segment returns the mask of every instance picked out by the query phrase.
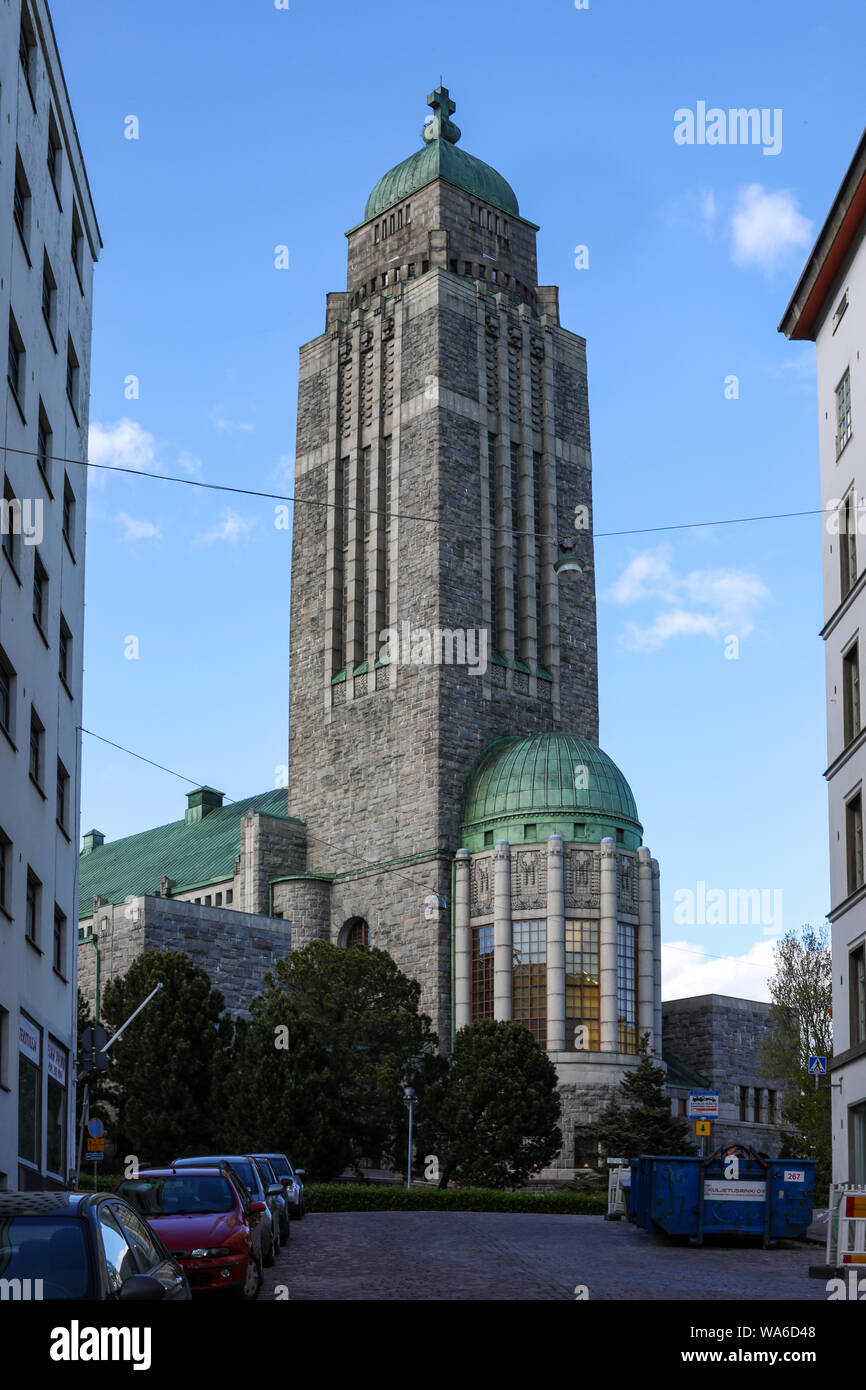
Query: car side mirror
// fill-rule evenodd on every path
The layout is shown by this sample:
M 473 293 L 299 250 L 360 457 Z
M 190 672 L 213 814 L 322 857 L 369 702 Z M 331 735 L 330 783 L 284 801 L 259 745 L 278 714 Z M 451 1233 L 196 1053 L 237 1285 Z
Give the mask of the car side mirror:
M 149 1275 L 135 1274 L 126 1279 L 120 1288 L 119 1297 L 121 1301 L 154 1301 L 164 1298 L 165 1288 L 159 1280 Z
M 253 1200 L 249 1205 L 248 1210 L 250 1214 L 261 1214 L 266 1210 L 266 1206 L 264 1202 L 257 1200 Z
M 280 1184 L 275 1183 L 268 1186 L 267 1193 L 268 1196 L 272 1196 L 276 1195 L 281 1196 L 283 1195 L 283 1190 Z

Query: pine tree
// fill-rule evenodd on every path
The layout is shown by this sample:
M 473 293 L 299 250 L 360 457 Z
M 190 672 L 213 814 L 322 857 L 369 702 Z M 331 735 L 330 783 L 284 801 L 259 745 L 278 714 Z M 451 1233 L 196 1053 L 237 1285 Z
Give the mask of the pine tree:
M 643 1034 L 639 1045 L 640 1059 L 638 1067 L 626 1074 L 620 1085 L 620 1092 L 627 1105 L 622 1107 L 615 1091 L 598 1120 L 580 1130 L 580 1144 L 600 1146 L 604 1155 L 630 1159 L 643 1154 L 676 1155 L 695 1154 L 696 1145 L 685 1119 L 671 1115 L 670 1102 L 664 1091 L 665 1070 L 654 1064 L 649 1053 L 649 1034 Z

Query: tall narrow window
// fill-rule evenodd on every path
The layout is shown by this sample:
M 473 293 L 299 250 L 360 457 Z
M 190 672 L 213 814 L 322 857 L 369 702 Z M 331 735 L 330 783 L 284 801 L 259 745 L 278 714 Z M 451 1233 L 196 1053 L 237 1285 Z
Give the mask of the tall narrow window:
M 546 919 L 534 919 L 513 922 L 513 1019 L 529 1028 L 542 1048 L 546 1047 L 547 990 L 546 985 Z
M 14 317 L 10 312 L 7 360 L 7 371 L 8 379 L 20 408 L 24 409 L 25 383 L 25 367 L 26 355 L 23 341 Z
M 852 434 L 852 421 L 850 379 L 850 369 L 847 369 L 836 389 L 836 451 L 837 457 L 841 454 Z
M 57 767 L 56 798 L 56 818 L 59 825 L 63 830 L 68 830 L 69 796 L 69 774 L 62 763 L 58 758 Z
M 8 914 L 10 909 L 11 889 L 10 881 L 11 875 L 12 851 L 12 842 L 0 827 L 0 908 Z
M 350 460 L 347 456 L 340 460 L 338 487 L 339 508 L 338 513 L 340 534 L 337 545 L 337 556 L 341 558 L 340 577 L 340 660 L 339 669 L 345 669 L 348 665 L 348 561 L 349 539 L 349 482 Z
M 638 1050 L 637 1029 L 637 1001 L 636 938 L 635 928 L 633 924 L 617 923 L 617 994 L 618 1052 L 636 1054 Z
M 846 746 L 856 737 L 860 730 L 859 652 L 859 642 L 854 642 L 843 657 L 843 710 L 844 742 Z
M 29 184 L 20 157 L 16 155 L 16 162 L 13 198 L 13 213 L 16 226 L 26 248 L 28 247 L 30 231 L 31 194 Z
M 853 1046 L 866 1042 L 866 946 L 861 944 L 859 948 L 849 954 L 849 985 L 850 989 L 849 1002 L 850 1034 L 849 1046 Z
M 859 792 L 846 803 L 847 886 L 849 895 L 863 885 L 864 877 L 862 808 L 861 795 Z
M 541 548 L 542 517 L 541 492 L 542 454 L 534 451 L 532 479 L 533 502 L 531 550 L 535 557 L 535 592 L 534 599 L 535 607 L 536 653 L 537 661 L 541 662 L 544 648 L 543 637 L 543 606 Z
M 391 436 L 386 436 L 383 442 L 380 491 L 380 507 L 382 514 L 382 598 L 381 611 L 383 629 L 391 628 L 391 530 L 393 449 Z
M 52 445 L 52 431 L 49 421 L 40 398 L 37 428 L 37 462 L 50 496 L 52 492 L 51 483 L 50 460 Z
M 22 517 L 20 500 L 16 496 L 12 485 L 7 475 L 4 481 L 2 504 L 0 510 L 0 535 L 3 551 L 16 574 L 18 569 Z
M 857 516 L 856 495 L 852 489 L 845 498 L 840 509 L 839 545 L 841 578 L 841 598 L 844 599 L 856 583 L 857 574 L 856 531 Z
M 510 446 L 511 521 L 512 544 L 511 549 L 511 564 L 514 640 L 514 657 L 522 657 L 522 633 L 520 595 L 520 462 L 519 446 L 512 442 Z
M 599 921 L 565 920 L 566 1027 L 566 1049 L 598 1051 L 600 1047 L 599 957 Z
M 490 923 L 472 929 L 471 982 L 471 1022 L 494 1016 L 494 925 Z
M 4 653 L 0 649 L 0 726 L 11 739 L 13 735 L 15 673 Z
M 363 663 L 367 656 L 369 617 L 369 580 L 368 555 L 370 527 L 371 449 L 368 445 L 358 456 L 356 531 L 358 542 L 356 550 L 356 597 L 360 593 L 360 604 L 356 604 L 356 613 L 360 626 L 356 635 L 354 661 Z
M 744 1086 L 739 1086 L 738 1090 L 739 1096 L 739 1118 L 741 1122 L 748 1122 L 748 1088 Z
M 39 945 L 39 919 L 41 903 L 41 892 L 42 884 L 28 866 L 26 884 L 25 913 L 25 935 L 35 945 Z
M 68 689 L 71 679 L 72 635 L 67 623 L 61 613 L 60 622 L 58 653 L 58 673 L 61 680 Z
M 30 776 L 37 785 L 41 787 L 43 764 L 44 728 L 35 709 L 31 708 L 29 755 L 29 768 Z
M 65 975 L 66 955 L 66 916 L 55 905 L 54 920 L 53 949 L 53 967 L 60 975 Z
M 72 225 L 71 229 L 70 248 L 71 257 L 80 286 L 82 288 L 83 264 L 83 233 L 77 209 L 73 204 Z
M 56 326 L 56 307 L 57 285 L 47 253 L 44 253 L 43 260 L 42 295 L 42 307 L 44 319 L 53 340 Z
M 80 409 L 79 386 L 80 371 L 79 366 L 79 360 L 71 336 L 69 336 L 67 350 L 66 383 L 67 396 L 77 418 Z
M 47 146 L 47 165 L 52 184 L 59 198 L 60 193 L 62 146 L 55 120 L 53 110 L 49 115 L 49 130 Z
M 44 567 L 37 554 L 34 558 L 33 596 L 33 616 L 36 623 L 43 635 L 47 624 L 48 602 L 48 577 Z
M 62 534 L 70 549 L 74 554 L 75 524 L 75 513 L 76 507 L 74 494 L 69 479 L 65 476 L 62 515 Z
M 488 489 L 488 512 L 487 519 L 490 550 L 490 627 L 488 647 L 490 652 L 501 651 L 498 621 L 499 602 L 499 551 L 497 523 L 498 500 L 496 458 L 497 438 L 495 434 L 488 432 L 487 439 L 486 469 Z

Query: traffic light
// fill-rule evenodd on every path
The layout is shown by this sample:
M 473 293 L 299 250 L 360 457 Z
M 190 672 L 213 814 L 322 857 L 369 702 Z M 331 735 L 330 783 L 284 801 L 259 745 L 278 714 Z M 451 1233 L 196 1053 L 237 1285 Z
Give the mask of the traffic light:
M 107 1058 L 104 1051 L 108 1040 L 106 1030 L 100 1025 L 93 1025 L 85 1029 L 82 1035 L 82 1044 L 79 1062 L 79 1076 L 83 1076 L 92 1071 L 101 1071 L 107 1069 Z

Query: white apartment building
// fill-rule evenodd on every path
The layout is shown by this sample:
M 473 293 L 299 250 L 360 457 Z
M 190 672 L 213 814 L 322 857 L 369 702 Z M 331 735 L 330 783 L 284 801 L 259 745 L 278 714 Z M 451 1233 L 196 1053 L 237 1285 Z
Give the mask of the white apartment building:
M 91 324 L 93 269 L 101 241 L 46 0 L 0 0 L 0 337 L 7 343 L 2 394 L 0 553 L 0 1190 L 64 1185 L 74 1164 L 74 1073 L 77 961 L 77 888 L 86 470 Z
M 779 328 L 789 338 L 816 342 L 821 490 L 823 517 L 824 637 L 826 658 L 829 821 L 830 843 L 834 1058 L 831 1064 L 833 1181 L 866 1184 L 866 874 L 864 870 L 863 812 L 866 801 L 866 724 L 861 697 L 861 670 L 866 648 L 866 242 L 866 138 L 864 133 Z

